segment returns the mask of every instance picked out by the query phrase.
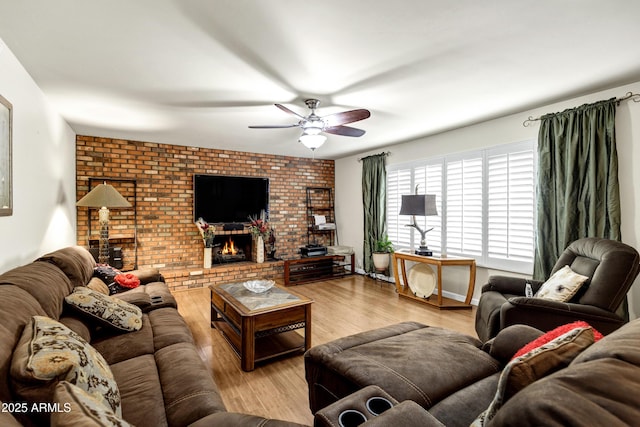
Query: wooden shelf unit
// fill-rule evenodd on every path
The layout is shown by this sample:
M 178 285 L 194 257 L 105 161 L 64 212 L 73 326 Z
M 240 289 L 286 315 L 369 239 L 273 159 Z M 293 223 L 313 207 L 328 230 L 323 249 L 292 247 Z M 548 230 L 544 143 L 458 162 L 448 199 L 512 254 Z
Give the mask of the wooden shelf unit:
M 337 240 L 337 233 L 336 229 L 321 229 L 316 226 L 315 221 L 315 215 L 322 215 L 326 217 L 326 222 L 335 224 L 334 201 L 332 188 L 328 187 L 306 187 L 306 194 L 307 222 L 307 244 L 317 243 L 325 245 L 334 245 Z
M 355 273 L 355 254 L 348 255 L 331 255 L 311 257 L 304 257 L 299 259 L 285 260 L 284 265 L 284 276 L 285 286 L 289 286 L 321 280 L 329 278 L 341 277 Z M 346 266 L 350 266 L 350 271 L 347 271 Z

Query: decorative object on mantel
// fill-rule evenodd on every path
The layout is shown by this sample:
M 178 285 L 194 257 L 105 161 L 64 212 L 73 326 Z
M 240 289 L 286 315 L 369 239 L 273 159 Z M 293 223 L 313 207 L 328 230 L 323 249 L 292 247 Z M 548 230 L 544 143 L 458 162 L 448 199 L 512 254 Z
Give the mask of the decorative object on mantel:
M 264 263 L 264 246 L 265 240 L 268 240 L 271 233 L 271 229 L 269 223 L 264 217 L 265 215 L 263 210 L 260 218 L 253 217 L 249 217 L 250 222 L 249 229 L 250 233 L 255 237 L 254 250 L 255 254 L 254 261 L 258 263 Z
M 426 245 L 426 233 L 432 230 L 433 227 L 423 231 L 416 223 L 416 215 L 423 216 L 434 216 L 438 215 L 436 205 L 435 195 L 426 194 L 422 195 L 417 195 L 418 186 L 416 186 L 415 195 L 402 195 L 402 201 L 399 215 L 412 215 L 412 224 L 407 224 L 406 226 L 415 228 L 421 235 L 420 247 L 414 251 L 417 255 L 432 256 L 433 254 Z
M 270 229 L 270 234 L 268 238 L 265 243 L 266 255 L 268 259 L 275 259 L 276 245 L 275 229 L 272 226 Z
M 130 202 L 125 199 L 116 189 L 105 181 L 103 184 L 99 184 L 77 202 L 75 206 L 99 208 L 99 221 L 101 229 L 100 231 L 98 264 L 109 264 L 109 208 L 126 208 L 132 206 Z
M 204 263 L 203 268 L 211 268 L 212 260 L 212 251 L 215 235 L 215 226 L 208 224 L 203 218 L 199 218 L 195 223 L 199 230 L 201 234 L 203 240 L 204 246 Z

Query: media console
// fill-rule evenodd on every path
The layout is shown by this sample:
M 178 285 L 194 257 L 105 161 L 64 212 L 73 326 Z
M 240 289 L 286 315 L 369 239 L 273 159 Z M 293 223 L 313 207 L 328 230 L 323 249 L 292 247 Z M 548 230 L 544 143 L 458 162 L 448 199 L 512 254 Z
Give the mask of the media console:
M 284 265 L 284 281 L 285 286 L 289 286 L 348 275 L 355 273 L 355 253 L 344 255 L 329 255 L 308 257 L 304 257 L 297 259 L 285 260 Z M 348 265 L 351 270 L 346 270 Z

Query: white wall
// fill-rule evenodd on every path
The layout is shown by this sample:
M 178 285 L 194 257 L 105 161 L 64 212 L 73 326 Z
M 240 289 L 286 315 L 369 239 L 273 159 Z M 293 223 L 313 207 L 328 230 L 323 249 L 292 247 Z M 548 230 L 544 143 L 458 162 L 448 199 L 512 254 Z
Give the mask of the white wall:
M 0 217 L 0 273 L 33 260 L 43 254 L 59 248 L 75 244 L 76 211 L 75 204 L 75 134 L 67 124 L 51 107 L 40 89 L 4 43 L 0 39 L 0 94 L 13 105 L 13 216 Z
M 529 128 L 521 125 L 528 116 L 538 117 L 543 114 L 554 112 L 605 99 L 624 96 L 628 92 L 640 93 L 640 81 L 633 84 L 595 93 L 512 115 L 428 137 L 341 159 L 336 161 L 336 217 L 341 244 L 356 248 L 357 264 L 362 265 L 363 222 L 361 188 L 361 164 L 357 158 L 385 151 L 391 152 L 386 164 L 395 164 L 447 154 L 538 138 L 539 121 Z M 617 108 L 616 130 L 619 165 L 622 219 L 622 241 L 640 250 L 640 211 L 636 207 L 640 198 L 640 186 L 634 184 L 640 181 L 640 147 L 636 147 L 640 142 L 640 103 L 626 100 Z M 444 272 L 444 293 L 464 294 L 463 284 L 465 280 L 462 271 L 453 271 L 448 278 Z M 631 318 L 640 317 L 640 279 L 637 279 L 629 295 Z M 480 289 L 490 275 L 506 273 L 478 267 L 474 297 L 479 299 Z

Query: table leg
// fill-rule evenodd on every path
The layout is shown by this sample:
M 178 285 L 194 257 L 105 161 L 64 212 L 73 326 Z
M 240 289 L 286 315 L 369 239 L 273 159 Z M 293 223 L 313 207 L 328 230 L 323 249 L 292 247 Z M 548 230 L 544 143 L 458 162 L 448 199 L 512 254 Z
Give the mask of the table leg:
M 311 343 L 311 338 L 312 334 L 311 329 L 311 304 L 307 304 L 305 307 L 305 351 L 310 349 L 312 344 Z
M 470 304 L 474 291 L 475 286 L 476 268 L 476 264 L 474 260 L 469 266 L 470 271 L 469 274 L 469 281 L 467 294 L 465 300 L 465 304 Z
M 442 265 L 439 263 L 437 266 L 437 283 L 438 297 L 437 296 L 438 303 L 439 308 L 443 305 L 442 300 L 443 296 L 442 279 Z
M 255 364 L 255 324 L 253 316 L 242 317 L 241 336 L 241 367 L 243 371 L 250 371 L 254 370 Z

